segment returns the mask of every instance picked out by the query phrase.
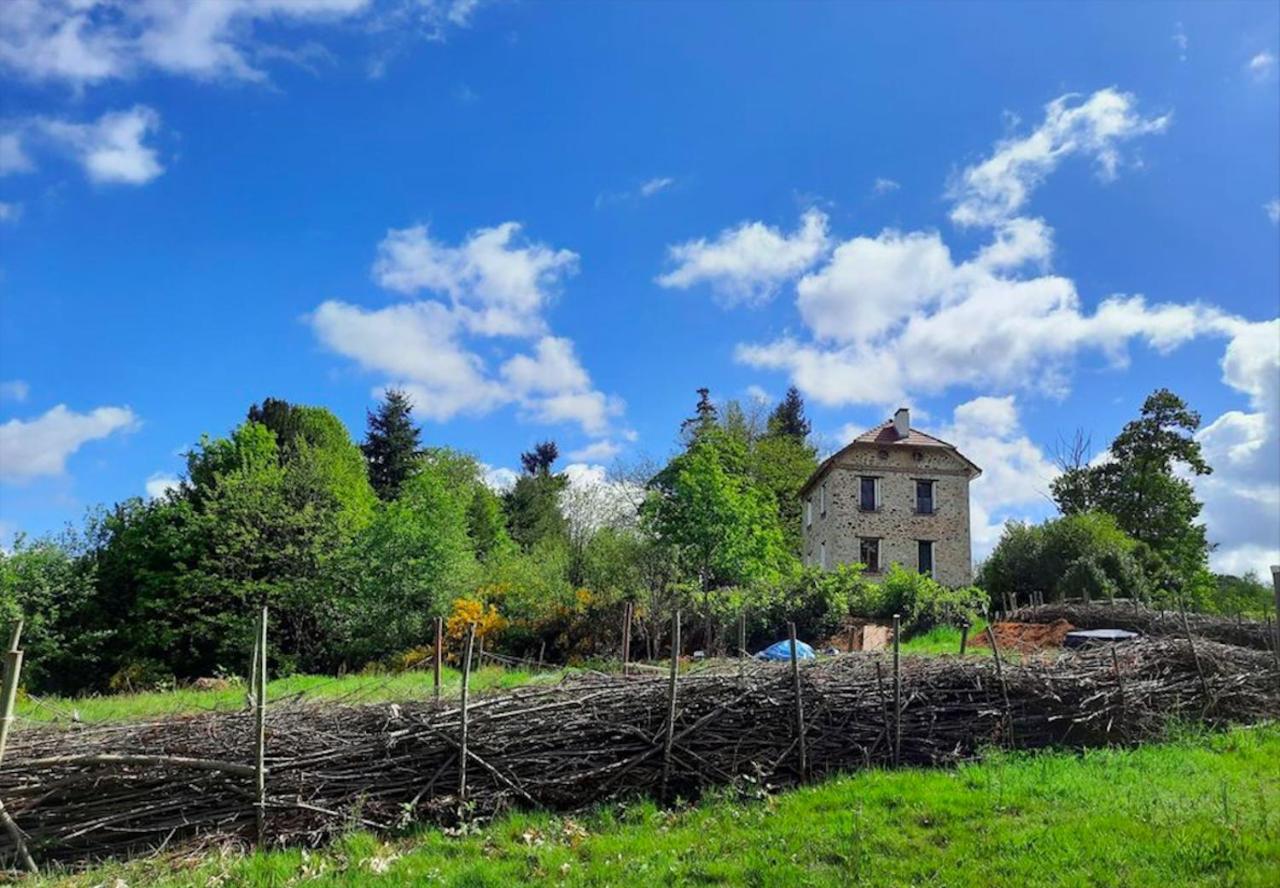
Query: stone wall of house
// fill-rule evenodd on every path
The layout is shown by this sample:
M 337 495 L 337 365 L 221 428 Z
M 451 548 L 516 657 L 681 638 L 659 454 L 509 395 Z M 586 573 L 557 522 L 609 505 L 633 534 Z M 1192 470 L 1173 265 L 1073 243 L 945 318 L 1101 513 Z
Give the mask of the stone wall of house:
M 820 565 L 824 549 L 827 568 L 860 561 L 861 538 L 880 539 L 880 572 L 867 574 L 874 580 L 894 563 L 918 570 L 918 540 L 933 540 L 934 578 L 950 587 L 972 582 L 968 466 L 951 451 L 936 447 L 880 446 L 855 446 L 839 456 L 806 494 L 811 505 L 811 517 L 804 515 L 804 556 L 807 564 Z M 863 511 L 859 500 L 860 477 L 879 478 L 879 502 L 875 511 Z M 916 480 L 934 481 L 934 513 L 918 515 L 916 511 Z

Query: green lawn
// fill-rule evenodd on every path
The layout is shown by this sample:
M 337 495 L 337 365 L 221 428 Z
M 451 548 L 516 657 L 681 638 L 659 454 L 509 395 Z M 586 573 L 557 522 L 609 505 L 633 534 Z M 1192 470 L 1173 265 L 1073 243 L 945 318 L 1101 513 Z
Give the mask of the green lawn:
M 545 814 L 514 814 L 463 838 L 432 830 L 390 841 L 355 833 L 325 851 L 213 856 L 194 863 L 168 858 L 110 867 L 45 883 L 72 886 L 316 885 L 579 886 L 732 885 L 757 886 L 932 885 L 947 886 L 1274 886 L 1280 861 L 1280 725 L 1218 734 L 1188 734 L 1169 742 L 1129 750 L 1003 755 L 954 770 L 870 771 L 765 799 L 718 798 L 667 813 L 646 802 L 614 806 L 572 819 Z
M 140 720 L 205 711 L 236 710 L 246 707 L 245 690 L 241 687 L 218 691 L 183 689 L 150 693 L 104 695 L 72 699 L 53 697 L 22 697 L 16 709 L 20 720 L 67 723 L 74 715 L 85 723 Z M 433 692 L 433 675 L 428 671 L 380 675 L 352 675 L 341 677 L 299 675 L 268 682 L 268 703 L 302 699 L 320 699 L 359 703 L 430 699 Z M 472 673 L 471 686 L 476 691 L 516 687 L 532 683 L 559 681 L 566 671 L 558 670 L 538 673 L 487 666 Z M 447 667 L 442 674 L 442 694 L 456 697 L 460 686 L 460 673 Z

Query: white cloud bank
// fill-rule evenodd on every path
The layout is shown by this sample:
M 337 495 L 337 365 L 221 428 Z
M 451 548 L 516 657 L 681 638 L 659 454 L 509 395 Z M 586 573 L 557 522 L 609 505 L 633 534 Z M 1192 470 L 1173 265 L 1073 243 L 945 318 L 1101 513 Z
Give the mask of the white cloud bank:
M 131 430 L 139 424 L 136 415 L 127 407 L 99 407 L 87 413 L 74 413 L 64 405 L 57 405 L 38 418 L 27 421 L 12 419 L 0 425 L 0 481 L 20 482 L 44 476 L 57 476 L 63 474 L 67 459 L 86 443 L 107 437 L 117 432 Z
M 577 272 L 577 254 L 523 239 L 519 223 L 509 222 L 472 232 L 456 247 L 434 239 L 424 225 L 390 230 L 378 247 L 371 274 L 381 286 L 412 300 L 371 310 L 332 299 L 323 303 L 307 318 L 318 339 L 328 348 L 351 359 L 364 369 L 389 376 L 388 383 L 409 392 L 420 416 L 444 422 L 458 415 L 481 415 L 512 404 L 526 420 L 543 424 L 577 424 L 587 437 L 605 438 L 625 409 L 621 399 L 596 390 L 570 339 L 552 335 L 544 315 L 566 278 Z M 528 348 L 509 355 L 494 369 L 475 349 L 476 341 L 527 342 Z M 421 298 L 431 293 L 444 299 Z

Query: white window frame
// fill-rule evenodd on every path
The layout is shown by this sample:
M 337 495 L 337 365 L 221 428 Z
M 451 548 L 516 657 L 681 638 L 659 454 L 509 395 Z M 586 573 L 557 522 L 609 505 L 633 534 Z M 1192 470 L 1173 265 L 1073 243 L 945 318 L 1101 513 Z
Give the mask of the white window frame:
M 805 509 L 805 521 L 806 527 L 811 527 L 813 522 L 813 499 L 811 494 L 806 498 Z

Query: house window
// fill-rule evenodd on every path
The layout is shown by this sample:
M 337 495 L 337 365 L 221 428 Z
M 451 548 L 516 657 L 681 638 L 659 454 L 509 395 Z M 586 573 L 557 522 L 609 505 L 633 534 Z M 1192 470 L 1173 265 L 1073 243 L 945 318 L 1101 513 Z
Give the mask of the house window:
M 860 495 L 859 500 L 861 511 L 875 511 L 878 506 L 878 478 L 864 476 L 860 478 Z
M 860 560 L 865 566 L 867 572 L 872 573 L 878 573 L 880 568 L 879 563 L 879 546 L 880 540 L 876 538 L 860 538 Z
M 929 540 L 918 540 L 918 572 L 922 574 L 928 573 L 932 575 L 934 568 L 934 542 Z
M 935 482 L 931 480 L 917 480 L 915 484 L 916 488 L 916 506 L 915 511 L 920 514 L 933 514 L 935 510 L 934 494 Z
M 824 480 L 820 488 L 820 515 L 825 517 L 827 510 L 827 484 Z
M 819 557 L 820 567 L 825 570 L 828 566 L 827 557 L 827 553 L 825 541 L 820 543 L 819 550 Z
M 811 526 L 813 515 L 813 508 L 812 495 L 806 499 L 805 508 L 805 521 L 806 527 Z

